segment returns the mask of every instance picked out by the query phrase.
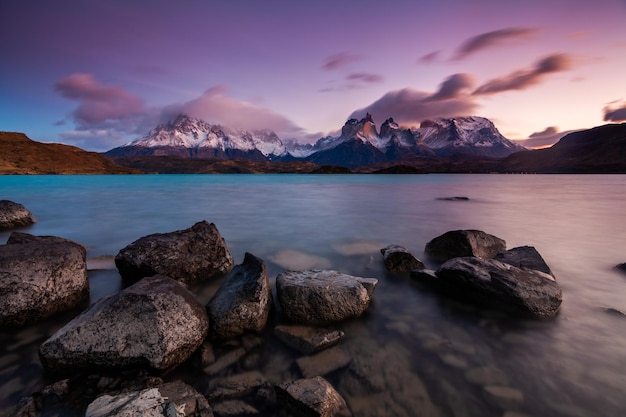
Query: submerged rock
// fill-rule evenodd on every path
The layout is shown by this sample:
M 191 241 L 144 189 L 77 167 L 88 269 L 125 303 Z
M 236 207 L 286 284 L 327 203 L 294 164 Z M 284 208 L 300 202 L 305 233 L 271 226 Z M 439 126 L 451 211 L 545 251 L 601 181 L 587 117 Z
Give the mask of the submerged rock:
M 322 325 L 360 316 L 368 307 L 378 280 L 371 278 L 365 278 L 357 277 L 330 270 L 311 270 L 307 271 L 289 271 L 279 274 L 276 279 L 277 294 L 283 313 L 288 320 L 294 323 Z
M 166 371 L 182 363 L 200 346 L 208 331 L 208 319 L 204 308 L 191 293 L 180 284 L 168 277 L 157 275 L 140 281 L 132 286 L 100 300 L 67 324 L 41 345 L 39 352 L 42 363 L 47 370 L 66 372 L 73 370 L 144 368 L 160 371 Z
M 385 268 L 390 272 L 399 273 L 409 272 L 416 269 L 424 269 L 424 265 L 423 262 L 416 258 L 404 247 L 399 245 L 389 245 L 379 251 L 383 254 Z
M 333 387 L 330 383 L 320 376 L 313 378 L 296 380 L 276 386 L 277 397 L 279 404 L 292 414 L 298 416 L 330 417 L 347 408 L 345 401 Z
M 497 237 L 478 230 L 457 230 L 450 231 L 431 240 L 425 247 L 425 253 L 432 259 L 437 262 L 443 262 L 456 257 L 469 257 L 492 258 L 499 253 L 506 250 L 506 242 Z
M 281 341 L 304 354 L 310 354 L 332 346 L 338 343 L 344 336 L 344 332 L 339 330 L 335 330 L 299 325 L 279 325 L 274 328 L 274 333 Z
M 123 279 L 136 280 L 158 274 L 166 275 L 178 281 L 186 283 L 192 283 L 208 279 L 227 272 L 233 267 L 233 259 L 224 240 L 214 224 L 201 221 L 188 229 L 165 233 L 158 233 L 146 236 L 139 239 L 122 249 L 115 258 L 115 263 Z
M 213 413 L 206 399 L 191 387 L 180 381 L 174 381 L 155 387 L 142 390 L 119 394 L 114 396 L 104 395 L 97 398 L 87 407 L 85 417 L 132 417 L 136 416 L 153 417 L 212 417 Z
M 259 333 L 265 328 L 273 303 L 269 280 L 267 275 L 264 261 L 247 252 L 242 264 L 236 266 L 229 274 L 207 306 L 207 310 L 211 325 L 209 334 L 212 339 L 227 339 L 241 335 L 248 331 Z
M 524 246 L 520 247 L 516 247 L 500 253 L 496 255 L 493 259 L 512 265 L 518 268 L 523 268 L 537 270 L 553 276 L 554 275 L 545 261 L 536 249 L 531 246 Z
M 87 278 L 86 251 L 81 245 L 59 237 L 40 237 L 22 233 L 12 233 L 6 245 L 0 245 L 0 327 L 19 326 L 35 322 L 59 312 L 73 308 L 89 298 L 89 283 Z
M 21 204 L 6 200 L 0 200 L 0 230 L 16 228 L 30 225 L 36 222 L 37 220 L 27 208 Z
M 553 317 L 558 311 L 562 301 L 562 292 L 554 277 L 541 271 L 520 268 L 495 260 L 470 257 L 452 259 L 442 265 L 437 271 L 438 278 L 451 290 L 467 299 L 478 298 L 488 301 L 495 301 L 509 308 L 538 317 Z
M 327 349 L 313 355 L 300 357 L 296 361 L 298 367 L 305 378 L 309 378 L 317 376 L 323 376 L 349 365 L 352 359 L 344 350 L 339 347 L 332 347 L 334 348 Z

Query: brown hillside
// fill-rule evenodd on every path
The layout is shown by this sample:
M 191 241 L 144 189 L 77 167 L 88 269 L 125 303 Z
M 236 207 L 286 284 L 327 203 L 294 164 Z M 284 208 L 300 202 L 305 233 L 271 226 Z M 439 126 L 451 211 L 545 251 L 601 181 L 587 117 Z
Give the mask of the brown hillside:
M 79 148 L 67 145 L 42 143 L 31 140 L 24 133 L 10 132 L 0 132 L 0 174 L 113 174 L 134 173 L 138 171 L 116 165 L 108 158 L 98 153 L 85 151 Z

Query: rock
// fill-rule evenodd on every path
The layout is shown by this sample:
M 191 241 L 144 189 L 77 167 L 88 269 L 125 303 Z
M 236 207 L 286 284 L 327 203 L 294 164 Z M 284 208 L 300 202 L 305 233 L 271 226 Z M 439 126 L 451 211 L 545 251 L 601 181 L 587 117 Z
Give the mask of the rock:
M 391 272 L 398 273 L 409 272 L 416 269 L 424 269 L 424 264 L 416 258 L 404 247 L 397 245 L 389 245 L 379 251 L 383 254 L 385 268 Z
M 534 247 L 530 246 L 524 246 L 518 247 L 497 254 L 493 259 L 512 265 L 518 268 L 537 270 L 553 276 L 554 275 L 545 261 Z
M 183 283 L 192 283 L 208 279 L 228 272 L 233 267 L 233 259 L 223 238 L 214 224 L 201 221 L 188 229 L 165 233 L 158 233 L 146 236 L 139 239 L 122 249 L 115 258 L 115 263 L 122 277 L 129 280 L 138 280 L 142 278 L 159 274 L 165 275 Z
M 28 209 L 21 204 L 6 200 L 0 200 L 0 230 L 16 228 L 30 225 L 36 222 L 37 220 Z
M 562 291 L 553 276 L 536 270 L 522 269 L 496 260 L 466 257 L 452 259 L 442 265 L 437 272 L 439 279 L 443 281 L 446 287 L 463 296 L 467 299 L 472 293 L 488 301 L 496 301 L 501 305 L 532 316 L 544 318 L 556 315 L 562 302 Z
M 105 395 L 96 398 L 87 408 L 85 417 L 132 417 L 136 416 L 153 417 L 186 417 L 212 417 L 213 413 L 206 399 L 191 387 L 180 381 L 174 381 L 152 388 L 120 394 L 115 396 Z
M 243 263 L 234 267 L 206 307 L 211 325 L 209 334 L 211 339 L 229 339 L 243 334 L 248 331 L 259 333 L 265 328 L 273 302 L 269 280 L 267 275 L 264 261 L 247 252 L 246 252 Z
M 209 400 L 213 401 L 237 398 L 242 398 L 251 394 L 259 388 L 269 384 L 268 380 L 258 371 L 250 371 L 242 373 L 231 375 L 218 380 L 214 388 L 209 391 L 208 396 Z
M 52 371 L 89 370 L 96 368 L 110 369 L 143 368 L 159 371 L 168 371 L 186 360 L 202 343 L 208 332 L 208 319 L 204 308 L 193 295 L 179 283 L 165 276 L 157 275 L 143 280 L 115 294 L 101 299 L 58 331 L 40 346 L 40 359 L 45 368 Z
M 259 411 L 250 405 L 242 401 L 238 400 L 230 400 L 214 404 L 213 409 L 216 417 L 234 417 L 255 416 L 259 415 Z
M 306 271 L 287 271 L 278 275 L 276 281 L 278 299 L 284 315 L 292 323 L 322 325 L 360 316 L 368 307 L 378 280 L 371 278 L 364 278 L 347 275 L 336 271 L 328 270 L 310 270 Z
M 497 254 L 506 249 L 506 242 L 497 237 L 478 230 L 458 230 L 454 231 L 450 231 L 429 241 L 425 248 L 425 253 L 432 259 L 437 262 L 443 262 L 456 257 L 467 257 L 471 256 L 483 258 L 492 258 Z
M 417 269 L 410 272 L 410 277 L 429 286 L 437 286 L 440 284 L 435 270 L 427 269 Z
M 73 242 L 58 237 L 39 237 L 26 234 L 17 234 L 13 233 L 10 238 L 12 244 L 0 245 L 0 327 L 19 326 L 39 321 L 58 312 L 74 308 L 89 298 L 89 286 L 86 263 L 86 252 L 83 247 Z M 20 236 L 24 237 L 24 243 L 19 242 Z
M 206 374 L 213 375 L 217 374 L 238 362 L 242 358 L 244 357 L 246 353 L 245 349 L 240 347 L 225 354 L 218 358 L 215 362 L 208 366 L 202 369 Z
M 452 197 L 445 197 L 437 198 L 437 200 L 446 201 L 467 201 L 471 200 L 467 197 L 465 196 L 454 196 Z
M 296 359 L 296 362 L 302 374 L 306 378 L 311 378 L 317 376 L 323 376 L 345 367 L 349 365 L 352 359 L 344 350 L 338 347 L 333 347 L 310 356 L 306 356 Z
M 616 264 L 616 269 L 618 269 L 624 272 L 626 272 L 626 263 L 622 263 L 617 265 Z
M 333 387 L 330 383 L 320 376 L 313 378 L 296 380 L 276 386 L 277 399 L 280 405 L 293 414 L 298 416 L 315 417 L 330 417 L 335 415 L 342 410 L 347 408 L 345 401 Z
M 300 325 L 279 325 L 274 328 L 274 333 L 281 341 L 304 354 L 310 354 L 325 349 L 338 343 L 344 336 L 344 332 L 338 330 L 334 330 L 322 328 L 317 328 Z

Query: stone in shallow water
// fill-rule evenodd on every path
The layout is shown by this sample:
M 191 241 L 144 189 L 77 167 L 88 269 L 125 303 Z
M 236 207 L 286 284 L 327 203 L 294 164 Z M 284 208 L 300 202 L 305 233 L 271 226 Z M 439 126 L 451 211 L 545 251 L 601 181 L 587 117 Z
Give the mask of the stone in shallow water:
M 296 359 L 296 362 L 302 374 L 306 378 L 311 378 L 317 376 L 323 376 L 345 367 L 350 364 L 352 359 L 342 348 L 334 347 L 310 356 L 306 356 Z
M 323 325 L 360 316 L 368 307 L 375 288 L 378 283 L 378 279 L 357 277 L 330 270 L 311 270 L 307 271 L 289 271 L 279 274 L 276 279 L 277 294 L 284 315 L 291 323 Z
M 435 238 L 428 242 L 425 248 L 425 253 L 432 259 L 437 262 L 443 262 L 456 257 L 467 257 L 471 256 L 483 258 L 491 258 L 502 251 L 506 250 L 506 242 L 498 237 L 491 235 L 479 230 L 455 230 L 446 233 Z
M 251 371 L 232 375 L 217 380 L 215 387 L 210 390 L 207 397 L 212 401 L 239 398 L 244 397 L 252 393 L 259 388 L 267 385 L 268 381 L 259 371 Z
M 521 247 L 516 247 L 500 253 L 496 255 L 493 259 L 515 266 L 518 268 L 523 268 L 537 270 L 548 274 L 554 276 L 551 270 L 543 258 L 535 248 L 531 246 L 523 246 Z
M 279 404 L 294 415 L 303 416 L 328 417 L 334 416 L 339 412 L 346 409 L 346 405 L 345 401 L 333 387 L 330 383 L 320 376 L 313 378 L 296 380 L 279 385 L 275 387 Z
M 216 417 L 238 417 L 255 416 L 259 415 L 259 411 L 255 408 L 243 401 L 239 400 L 227 400 L 229 401 L 224 401 L 213 404 L 213 411 Z
M 310 354 L 332 346 L 338 343 L 345 336 L 343 331 L 299 325 L 279 325 L 274 328 L 274 333 L 281 341 L 305 354 Z
M 7 200 L 0 200 L 0 230 L 5 229 L 17 228 L 30 225 L 36 222 L 37 220 L 27 208 L 21 204 Z
M 379 250 L 383 256 L 385 268 L 390 272 L 399 273 L 409 272 L 418 269 L 424 269 L 424 265 L 423 262 L 414 257 L 407 249 L 402 246 L 393 244 L 395 245 L 389 245 Z

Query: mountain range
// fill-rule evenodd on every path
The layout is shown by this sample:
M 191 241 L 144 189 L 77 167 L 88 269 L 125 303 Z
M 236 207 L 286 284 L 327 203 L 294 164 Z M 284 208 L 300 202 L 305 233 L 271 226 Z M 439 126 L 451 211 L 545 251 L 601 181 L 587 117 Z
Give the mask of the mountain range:
M 336 165 L 350 168 L 396 160 L 413 155 L 432 157 L 445 157 L 456 154 L 464 154 L 500 158 L 526 149 L 501 135 L 490 120 L 477 116 L 448 119 L 437 119 L 424 121 L 419 128 L 402 128 L 391 118 L 387 119 L 378 130 L 369 113 L 362 120 L 350 119 L 344 125 L 339 136 L 330 136 L 319 139 L 315 144 L 300 144 L 293 140 L 282 141 L 274 132 L 267 130 L 244 131 L 212 124 L 181 114 L 175 120 L 159 125 L 142 138 L 106 152 L 107 156 L 115 158 L 145 156 L 175 156 L 193 158 L 244 159 L 256 161 L 301 161 L 312 162 L 318 165 Z

